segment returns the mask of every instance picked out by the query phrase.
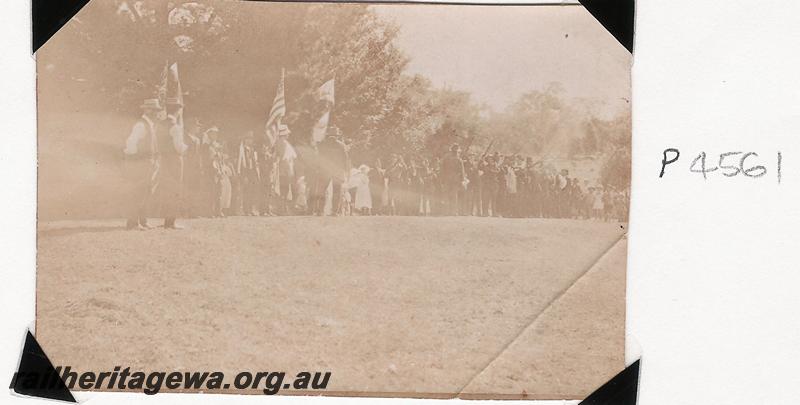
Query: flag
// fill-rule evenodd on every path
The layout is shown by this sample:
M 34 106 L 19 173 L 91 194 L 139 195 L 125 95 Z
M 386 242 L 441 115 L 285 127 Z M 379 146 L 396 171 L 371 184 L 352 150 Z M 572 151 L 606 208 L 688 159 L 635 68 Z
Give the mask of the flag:
M 336 79 L 331 79 L 320 87 L 318 91 L 318 99 L 322 101 L 326 101 L 332 104 L 334 103 L 334 80 Z
M 314 126 L 312 132 L 312 143 L 319 143 L 325 139 L 327 132 L 331 114 L 335 102 L 334 91 L 334 83 L 335 79 L 331 79 L 321 86 L 318 91 L 318 100 L 326 102 L 325 112 Z
M 174 88 L 174 91 L 168 96 L 176 98 L 182 107 L 184 104 L 183 93 L 178 73 L 178 67 L 177 62 L 171 65 L 169 69 L 169 78 L 167 88 L 168 92 L 170 88 Z M 184 122 L 183 115 L 183 108 L 178 112 L 177 120 L 179 125 L 183 127 Z
M 161 106 L 162 106 L 162 110 L 166 111 L 166 104 L 168 88 L 168 76 L 169 66 L 168 62 L 166 62 L 160 78 L 160 83 L 157 89 L 157 97 Z
M 285 69 L 281 69 L 281 76 L 273 103 L 266 125 L 266 132 L 271 144 L 274 144 L 279 131 L 278 127 L 286 112 L 286 107 L 284 91 L 285 81 Z

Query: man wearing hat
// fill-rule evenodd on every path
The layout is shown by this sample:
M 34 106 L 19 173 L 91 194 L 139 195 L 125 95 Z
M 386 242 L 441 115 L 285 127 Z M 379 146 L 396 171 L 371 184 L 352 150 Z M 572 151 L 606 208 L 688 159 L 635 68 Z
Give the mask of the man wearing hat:
M 161 104 L 158 99 L 146 99 L 141 106 L 143 113 L 134 125 L 126 141 L 126 145 L 124 149 L 124 168 L 125 176 L 130 185 L 131 195 L 129 201 L 131 205 L 128 211 L 127 229 L 136 229 L 141 230 L 148 229 L 147 218 L 147 212 L 157 185 L 158 165 L 157 158 L 158 146 L 156 135 L 156 128 L 162 108 Z
M 328 184 L 332 182 L 332 202 L 331 211 L 332 215 L 338 215 L 341 201 L 341 188 L 347 174 L 349 157 L 346 145 L 341 141 L 341 133 L 337 127 L 331 126 L 326 137 L 318 146 L 318 150 L 320 173 L 323 180 L 320 185 L 322 190 L 326 189 Z
M 156 124 L 156 137 L 158 141 L 158 182 L 156 189 L 164 222 L 163 226 L 167 229 L 183 229 L 175 223 L 182 197 L 183 156 L 188 148 L 184 141 L 184 129 L 179 117 L 183 106 L 179 98 L 167 98 L 167 118 L 160 125 Z
M 441 176 L 441 182 L 447 206 L 446 211 L 448 215 L 459 215 L 459 194 L 463 194 L 463 191 L 468 183 L 465 169 L 463 161 L 460 155 L 461 150 L 459 144 L 453 144 L 450 148 L 450 152 L 442 159 Z

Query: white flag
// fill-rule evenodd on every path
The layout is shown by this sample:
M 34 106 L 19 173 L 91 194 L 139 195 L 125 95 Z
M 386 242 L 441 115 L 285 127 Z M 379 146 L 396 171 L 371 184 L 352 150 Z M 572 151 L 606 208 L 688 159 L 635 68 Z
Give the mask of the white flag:
M 169 84 L 175 87 L 172 94 L 168 94 L 168 97 L 174 97 L 181 106 L 177 116 L 178 125 L 182 128 L 184 127 L 183 107 L 184 105 L 183 91 L 180 82 L 178 71 L 178 65 L 176 61 L 169 68 Z
M 332 79 L 322 85 L 319 89 L 318 96 L 319 100 L 323 101 L 327 101 L 333 104 L 335 99 L 334 94 L 334 83 L 335 79 Z
M 332 109 L 335 101 L 334 90 L 334 85 L 335 79 L 331 79 L 321 86 L 318 91 L 318 100 L 326 102 L 326 110 L 314 127 L 312 131 L 312 143 L 320 143 L 326 137 Z

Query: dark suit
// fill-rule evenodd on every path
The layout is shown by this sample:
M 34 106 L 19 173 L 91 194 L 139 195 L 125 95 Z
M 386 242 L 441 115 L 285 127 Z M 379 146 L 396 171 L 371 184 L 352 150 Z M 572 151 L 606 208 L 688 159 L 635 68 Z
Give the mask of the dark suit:
M 459 215 L 459 195 L 464 188 L 462 183 L 466 177 L 466 173 L 463 161 L 458 157 L 456 153 L 452 152 L 442 160 L 441 175 L 441 184 L 446 197 L 447 205 L 447 213 L 451 215 Z
M 341 142 L 332 137 L 328 137 L 318 145 L 318 161 L 320 170 L 321 178 L 324 179 L 322 186 L 324 190 L 329 182 L 332 182 L 332 214 L 335 215 L 339 212 L 341 197 L 341 188 L 347 174 L 349 157 L 346 146 Z

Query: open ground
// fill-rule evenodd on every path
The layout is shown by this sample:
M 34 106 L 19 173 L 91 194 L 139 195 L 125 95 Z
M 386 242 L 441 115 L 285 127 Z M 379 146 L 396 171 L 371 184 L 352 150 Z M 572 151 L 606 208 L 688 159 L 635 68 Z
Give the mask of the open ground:
M 53 363 L 88 371 L 106 371 L 120 365 L 142 370 L 199 371 L 332 371 L 328 394 L 482 398 L 582 398 L 624 368 L 625 282 L 625 224 L 570 220 L 457 217 L 234 217 L 185 220 L 186 230 L 124 231 L 122 220 L 40 222 L 38 232 L 37 337 Z

